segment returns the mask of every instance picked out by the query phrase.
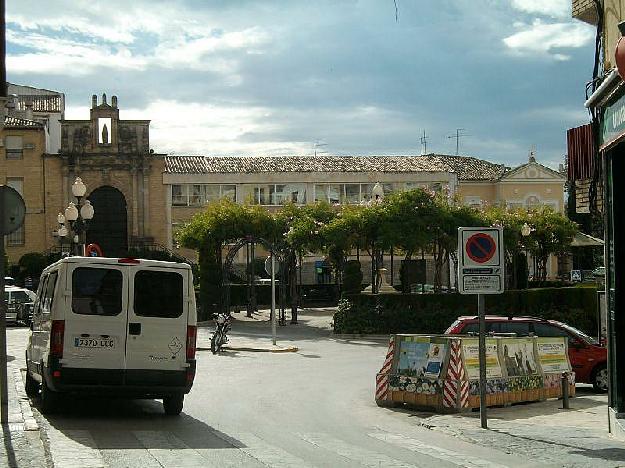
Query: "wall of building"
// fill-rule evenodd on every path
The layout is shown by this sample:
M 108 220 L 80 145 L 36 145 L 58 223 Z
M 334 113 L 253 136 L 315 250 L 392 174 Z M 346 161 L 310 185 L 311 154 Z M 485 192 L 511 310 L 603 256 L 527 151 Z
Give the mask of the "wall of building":
M 46 245 L 45 218 L 45 202 L 43 194 L 43 175 L 44 171 L 41 156 L 45 149 L 45 130 L 41 128 L 37 129 L 24 129 L 5 127 L 2 132 L 3 141 L 9 136 L 17 136 L 22 138 L 23 144 L 22 159 L 6 159 L 6 145 L 0 153 L 3 161 L 0 165 L 0 183 L 5 184 L 11 179 L 21 180 L 23 198 L 26 206 L 26 213 L 23 231 L 23 243 L 15 246 L 10 237 L 5 238 L 6 251 L 10 263 L 15 264 L 23 254 L 36 250 L 43 251 Z

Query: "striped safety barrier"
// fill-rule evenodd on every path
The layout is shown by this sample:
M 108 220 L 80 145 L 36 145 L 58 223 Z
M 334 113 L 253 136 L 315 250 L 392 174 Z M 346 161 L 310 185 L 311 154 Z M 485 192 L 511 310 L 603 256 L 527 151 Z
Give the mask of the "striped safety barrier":
M 465 374 L 464 367 L 462 363 L 460 347 L 460 340 L 455 339 L 451 341 L 449 362 L 447 375 L 443 387 L 443 406 L 449 408 L 465 407 L 468 406 L 469 390 L 469 383 L 465 379 Z
M 391 369 L 394 356 L 395 340 L 394 335 L 390 335 L 388 352 L 382 367 L 376 378 L 376 387 L 375 400 L 386 400 L 389 395 L 389 374 Z

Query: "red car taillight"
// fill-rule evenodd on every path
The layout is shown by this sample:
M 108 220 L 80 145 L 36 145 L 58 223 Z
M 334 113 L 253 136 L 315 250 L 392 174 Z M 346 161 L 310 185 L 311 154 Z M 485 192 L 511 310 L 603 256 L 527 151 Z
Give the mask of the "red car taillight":
M 63 358 L 63 350 L 64 334 L 65 324 L 63 320 L 53 320 L 51 325 L 50 348 L 50 353 L 52 357 L 59 358 Z
M 190 324 L 187 328 L 186 354 L 186 360 L 194 360 L 196 351 L 197 327 L 195 326 L 190 326 Z

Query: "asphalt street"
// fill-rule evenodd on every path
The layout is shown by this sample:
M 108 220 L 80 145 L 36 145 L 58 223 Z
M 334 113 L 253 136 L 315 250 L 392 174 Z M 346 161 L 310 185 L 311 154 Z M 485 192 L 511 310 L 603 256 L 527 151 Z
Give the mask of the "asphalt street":
M 331 337 L 329 311 L 303 314 L 300 324 L 278 327 L 278 344 L 298 346 L 299 351 L 292 353 L 261 353 L 227 350 L 218 355 L 205 351 L 198 351 L 198 370 L 194 387 L 186 399 L 181 417 L 165 417 L 159 400 L 134 401 L 72 398 L 66 400 L 61 413 L 44 418 L 34 410 L 44 433 L 44 444 L 55 467 L 197 467 L 201 466 L 286 467 L 314 466 L 321 467 L 410 467 L 583 466 L 619 466 L 613 457 L 604 465 L 595 458 L 548 458 L 541 452 L 530 456 L 507 453 L 505 439 L 489 433 L 486 444 L 477 437 L 459 437 L 424 427 L 419 417 L 410 411 L 378 408 L 373 399 L 375 374 L 382 364 L 388 344 L 379 341 L 338 339 Z M 269 323 L 235 321 L 230 342 L 270 344 Z M 9 354 L 22 360 L 28 329 L 9 329 Z M 198 347 L 207 349 L 211 330 L 210 326 L 198 332 Z

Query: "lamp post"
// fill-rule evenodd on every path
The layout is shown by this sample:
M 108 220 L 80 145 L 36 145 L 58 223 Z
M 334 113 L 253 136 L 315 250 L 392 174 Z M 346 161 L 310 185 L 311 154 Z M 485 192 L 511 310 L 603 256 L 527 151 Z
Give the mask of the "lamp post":
M 382 272 L 380 270 L 383 264 L 383 251 L 377 248 L 373 244 L 372 253 L 373 251 L 372 266 L 372 293 L 376 294 L 379 293 L 379 288 L 382 282 L 381 277 Z M 370 204 L 376 205 L 382 203 L 384 199 L 384 194 L 383 187 L 378 181 L 373 187 L 371 191 L 371 197 Z
M 94 209 L 89 200 L 82 200 L 86 192 L 86 186 L 78 176 L 72 186 L 72 193 L 77 200 L 77 204 L 70 202 L 67 208 L 56 217 L 60 225 L 58 233 L 61 239 L 65 238 L 69 233 L 67 226 L 68 222 L 72 233 L 71 239 L 72 249 L 75 255 L 85 255 L 85 242 L 84 235 L 88 227 L 88 223 L 94 217 Z
M 525 224 L 521 227 L 521 234 L 524 239 L 525 250 L 526 256 L 526 264 L 528 280 L 529 282 L 529 261 L 528 250 L 527 239 L 530 235 L 532 231 L 532 230 L 531 226 L 527 223 L 523 223 Z

